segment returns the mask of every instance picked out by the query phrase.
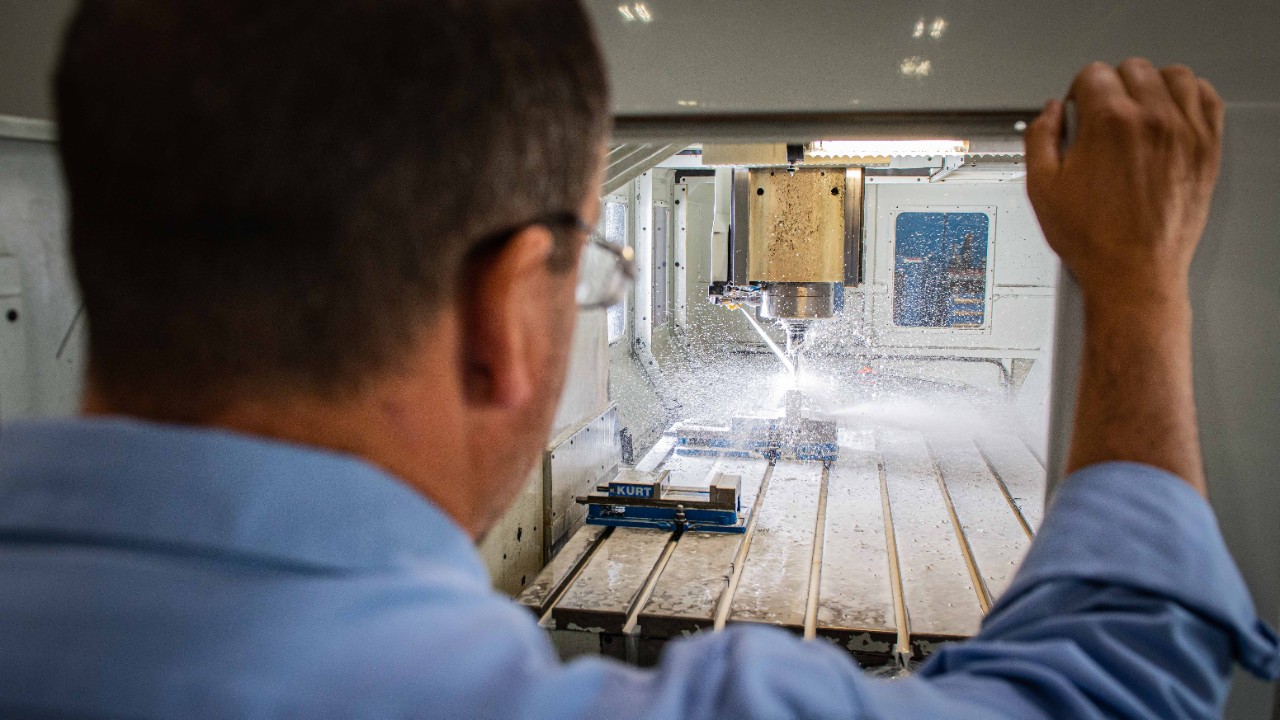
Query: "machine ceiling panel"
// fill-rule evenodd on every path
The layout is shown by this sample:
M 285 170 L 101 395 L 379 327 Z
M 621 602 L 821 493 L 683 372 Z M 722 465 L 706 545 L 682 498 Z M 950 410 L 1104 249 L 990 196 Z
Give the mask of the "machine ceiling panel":
M 1280 75 L 1259 70 L 1280 65 L 1280 47 L 1272 37 L 1280 19 L 1280 4 L 1250 0 L 1225 0 L 1216 3 L 1157 0 L 1060 2 L 999 0 L 988 2 L 843 3 L 818 0 L 775 2 L 649 0 L 619 5 L 618 0 L 588 0 L 612 74 L 615 110 L 622 115 L 842 111 L 876 112 L 1039 108 L 1047 98 L 1061 96 L 1074 73 L 1095 58 L 1115 63 L 1129 56 L 1147 56 L 1159 64 L 1186 63 L 1212 80 L 1230 103 L 1280 101 Z

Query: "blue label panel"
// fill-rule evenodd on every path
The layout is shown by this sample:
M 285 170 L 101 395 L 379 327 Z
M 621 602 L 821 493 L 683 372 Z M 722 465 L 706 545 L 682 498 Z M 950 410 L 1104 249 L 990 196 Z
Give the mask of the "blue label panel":
M 636 498 L 653 498 L 653 485 L 642 485 L 623 483 L 610 483 L 608 494 L 612 496 Z

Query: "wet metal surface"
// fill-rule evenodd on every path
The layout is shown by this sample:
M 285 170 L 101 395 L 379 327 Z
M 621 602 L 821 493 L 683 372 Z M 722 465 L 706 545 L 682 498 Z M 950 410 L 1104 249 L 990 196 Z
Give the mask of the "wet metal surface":
M 559 629 L 591 629 L 598 628 L 607 632 L 621 631 L 633 602 L 644 585 L 670 538 L 670 533 L 654 530 L 618 527 L 597 549 L 586 566 L 552 611 L 552 617 Z
M 994 475 L 1002 481 L 1017 508 L 1033 534 L 1038 530 L 1043 516 L 1045 500 L 1045 469 L 1021 440 L 1012 435 L 980 434 L 974 439 Z
M 829 472 L 826 514 L 825 537 L 817 619 L 818 635 L 832 635 L 868 632 L 892 635 L 896 633 L 889 564 L 880 498 L 878 467 L 873 452 L 842 450 L 842 457 Z
M 516 598 L 517 602 L 527 607 L 540 616 L 548 609 L 548 605 L 555 593 L 584 558 L 594 547 L 607 528 L 599 526 L 585 526 L 582 530 L 574 534 L 566 543 L 558 555 L 546 566 L 533 583 Z
M 692 632 L 713 625 L 715 609 L 727 587 L 732 571 L 733 558 L 744 538 L 740 535 L 695 532 L 683 535 L 639 617 L 642 634 L 653 636 L 670 636 Z M 714 471 L 742 477 L 742 508 L 751 507 L 768 464 L 763 459 L 723 460 L 715 466 Z
M 886 430 L 879 434 L 879 444 L 883 457 L 901 568 L 909 630 L 913 638 L 918 635 L 937 637 L 969 637 L 977 631 L 982 615 L 981 607 L 960 545 L 950 519 L 945 499 L 922 435 L 916 432 Z
M 739 586 L 733 600 L 729 620 L 768 623 L 799 630 L 803 628 L 821 473 L 822 464 L 780 461 L 775 468 L 757 524 Z
M 1030 544 L 1030 540 L 1018 519 L 1009 509 L 1003 492 L 973 444 L 968 438 L 938 436 L 929 438 L 929 447 L 946 482 L 946 486 L 989 599 L 993 601 L 1001 595 L 1012 580 L 1015 571 Z
M 734 556 L 744 536 L 739 534 L 691 532 L 681 538 L 639 619 L 642 633 L 646 635 L 669 636 L 682 634 L 709 627 L 713 624 L 715 610 L 721 597 L 728 586 Z

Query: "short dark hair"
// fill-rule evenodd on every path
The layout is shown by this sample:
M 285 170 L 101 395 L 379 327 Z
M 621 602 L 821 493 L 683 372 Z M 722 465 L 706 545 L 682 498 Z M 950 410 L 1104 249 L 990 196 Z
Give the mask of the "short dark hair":
M 462 286 L 468 251 L 480 238 L 551 211 L 576 210 L 587 195 L 609 124 L 606 76 L 589 20 L 577 0 L 86 0 L 67 31 L 56 83 L 61 155 L 69 193 L 71 250 L 88 320 L 90 381 L 108 400 L 147 405 L 174 416 L 207 414 L 231 397 L 282 387 L 333 396 L 397 365 L 415 335 Z

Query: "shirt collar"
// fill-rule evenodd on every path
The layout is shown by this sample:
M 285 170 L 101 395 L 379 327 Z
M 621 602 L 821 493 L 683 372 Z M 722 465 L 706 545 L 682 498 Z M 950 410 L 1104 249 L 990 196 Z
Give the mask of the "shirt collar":
M 384 569 L 425 558 L 448 562 L 487 584 L 487 573 L 469 537 L 441 510 L 400 481 L 356 457 L 214 429 L 158 424 L 123 418 L 79 419 L 15 423 L 0 427 L 0 533 L 92 538 L 131 543 L 156 543 L 307 566 L 345 570 Z

